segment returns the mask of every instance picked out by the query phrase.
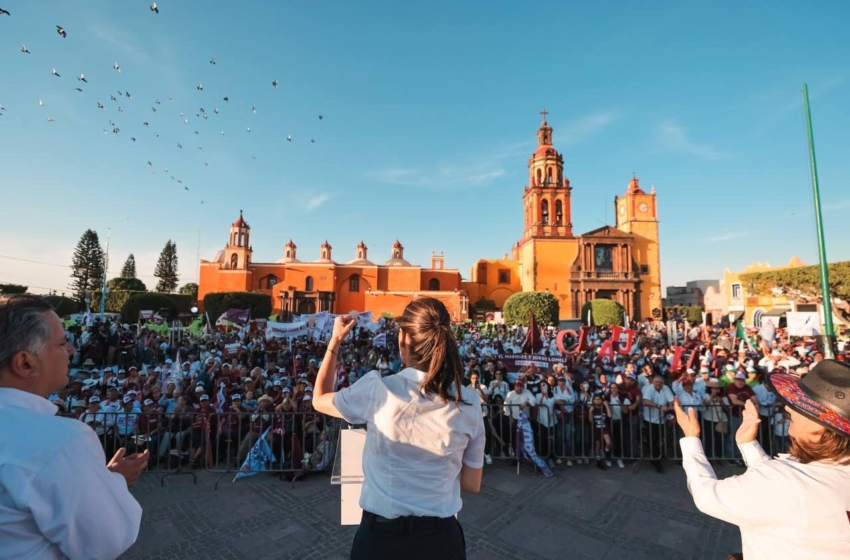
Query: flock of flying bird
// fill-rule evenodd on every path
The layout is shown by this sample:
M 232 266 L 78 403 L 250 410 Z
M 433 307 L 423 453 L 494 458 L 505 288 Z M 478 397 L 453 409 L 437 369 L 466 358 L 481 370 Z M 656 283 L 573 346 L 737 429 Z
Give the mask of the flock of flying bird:
M 117 97 L 113 94 L 109 94 L 109 100 L 117 105 L 117 113 L 124 113 L 121 102 L 135 99 L 128 90 L 117 90 Z M 113 120 L 109 118 L 108 123 L 111 130 L 103 127 L 103 135 L 121 136 L 121 127 Z M 204 121 L 209 121 L 210 113 L 200 106 L 194 113 L 195 117 Z M 81 93 L 84 91 L 80 85 L 89 83 L 85 75 L 81 72 L 76 79 L 79 84 L 74 90 Z M 158 97 L 150 107 L 151 114 L 157 114 L 162 104 Z M 56 32 L 62 39 L 67 39 L 69 33 L 61 26 L 56 24 Z M 190 191 L 189 186 L 185 185 L 179 176 L 170 175 L 170 179 L 183 186 L 185 191 Z M 184 125 L 190 124 L 189 117 L 183 111 L 178 114 Z M 98 99 L 96 105 L 97 109 L 106 112 L 108 107 Z M 155 2 L 150 5 L 150 11 L 159 15 L 159 8 Z M 28 55 L 32 54 L 25 44 L 21 44 L 21 52 Z M 8 10 L 0 8 L 0 16 L 12 16 Z M 121 67 L 116 61 L 112 67 L 117 73 L 121 74 Z M 150 128 L 151 122 L 146 118 L 141 124 L 146 129 Z M 51 68 L 52 75 L 61 79 L 61 75 L 55 68 Z M 280 82 L 276 79 L 271 82 L 272 87 L 277 89 Z M 221 100 L 228 105 L 231 99 L 226 94 Z M 204 91 L 203 83 L 198 83 L 196 89 L 200 92 Z M 177 151 L 184 149 L 180 141 L 175 143 Z M 0 104 L 0 117 L 8 110 Z M 218 115 L 220 111 L 217 106 L 212 110 L 212 115 Z M 172 95 L 166 95 L 165 99 L 169 103 L 173 102 Z M 217 64 L 216 58 L 212 58 L 208 63 L 213 66 Z M 148 167 L 154 168 L 153 162 L 149 160 L 146 163 Z M 51 123 L 56 121 L 48 115 L 46 121 Z M 153 133 L 155 138 L 159 138 L 160 134 L 156 129 Z M 43 100 L 39 99 L 38 104 L 40 108 L 44 106 Z M 257 113 L 256 107 L 251 107 L 252 115 Z M 292 142 L 292 135 L 287 135 L 286 141 Z M 134 135 L 129 137 L 134 144 L 137 139 Z M 219 136 L 224 136 L 226 131 L 221 128 Z M 246 133 L 251 133 L 251 127 L 246 125 Z M 200 136 L 200 130 L 194 130 L 194 135 Z M 204 167 L 210 167 L 210 162 L 204 162 Z M 163 173 L 168 173 L 168 167 L 163 167 Z M 321 114 L 317 116 L 320 121 L 325 117 Z M 196 150 L 203 150 L 203 146 L 198 145 Z M 157 174 L 156 170 L 151 169 L 151 174 Z M 315 138 L 311 138 L 310 142 L 315 143 Z M 256 156 L 252 156 L 252 160 L 256 160 Z

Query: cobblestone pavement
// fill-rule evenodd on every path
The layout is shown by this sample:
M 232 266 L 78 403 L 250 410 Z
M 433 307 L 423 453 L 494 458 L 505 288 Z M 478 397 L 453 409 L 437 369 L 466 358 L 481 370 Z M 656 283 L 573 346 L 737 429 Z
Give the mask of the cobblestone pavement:
M 602 472 L 590 465 L 559 469 L 551 480 L 525 466 L 520 473 L 503 462 L 485 468 L 483 488 L 479 495 L 464 495 L 464 507 L 459 516 L 466 534 L 468 557 L 473 560 L 498 559 L 532 560 L 545 559 L 725 559 L 728 553 L 741 550 L 738 528 L 701 514 L 693 506 L 680 465 L 670 462 L 664 475 L 656 473 L 647 462 Z M 215 560 L 280 560 L 345 559 L 348 555 L 356 527 L 340 527 L 339 491 L 324 475 L 297 482 L 293 485 L 267 473 L 231 483 L 232 475 L 223 478 L 215 491 L 216 474 L 200 473 L 194 486 L 189 475 L 169 476 L 161 487 L 159 474 L 147 473 L 132 491 L 145 509 L 138 541 L 122 558 L 138 560 L 204 559 Z M 720 468 L 720 478 L 736 474 L 736 468 Z

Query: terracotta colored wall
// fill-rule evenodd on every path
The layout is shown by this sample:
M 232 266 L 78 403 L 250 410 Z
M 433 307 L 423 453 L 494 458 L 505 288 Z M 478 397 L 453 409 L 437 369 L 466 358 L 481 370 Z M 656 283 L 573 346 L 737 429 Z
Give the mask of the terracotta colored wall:
M 540 291 L 548 290 L 559 300 L 560 312 L 560 319 L 572 319 L 572 301 L 570 290 L 571 267 L 578 253 L 578 243 L 576 239 L 542 239 L 535 241 L 535 248 L 537 263 L 536 275 L 537 279 L 535 290 Z
M 423 290 L 428 290 L 429 282 L 432 278 L 437 279 L 439 283 L 440 290 L 452 290 L 461 289 L 461 278 L 458 270 L 434 270 L 426 269 L 420 271 L 421 279 L 418 289 Z

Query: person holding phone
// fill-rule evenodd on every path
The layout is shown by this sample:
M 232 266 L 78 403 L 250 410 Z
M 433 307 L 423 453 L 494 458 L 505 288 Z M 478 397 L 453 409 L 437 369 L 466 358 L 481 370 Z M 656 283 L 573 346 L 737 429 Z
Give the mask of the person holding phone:
M 360 500 L 363 516 L 351 550 L 351 559 L 462 559 L 466 557 L 463 531 L 455 516 L 462 507 L 461 491 L 476 493 L 480 490 L 484 461 L 485 431 L 479 395 L 472 389 L 463 386 L 463 366 L 446 307 L 436 298 L 419 298 L 410 303 L 399 320 L 398 345 L 405 368 L 395 375 L 383 377 L 373 370 L 348 388 L 335 392 L 336 366 L 340 345 L 357 324 L 354 316 L 337 317 L 317 379 L 313 402 L 316 411 L 343 419 L 352 424 L 367 424 L 367 434 L 363 457 L 364 481 Z

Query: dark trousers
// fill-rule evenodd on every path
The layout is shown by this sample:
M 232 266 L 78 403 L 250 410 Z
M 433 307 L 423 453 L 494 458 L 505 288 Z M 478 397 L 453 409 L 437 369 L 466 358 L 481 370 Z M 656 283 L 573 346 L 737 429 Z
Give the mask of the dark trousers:
M 408 517 L 391 520 L 387 520 L 364 511 L 360 526 L 353 543 L 350 558 L 354 560 L 379 559 L 430 560 L 437 558 L 448 560 L 466 560 L 464 533 L 456 518 Z

